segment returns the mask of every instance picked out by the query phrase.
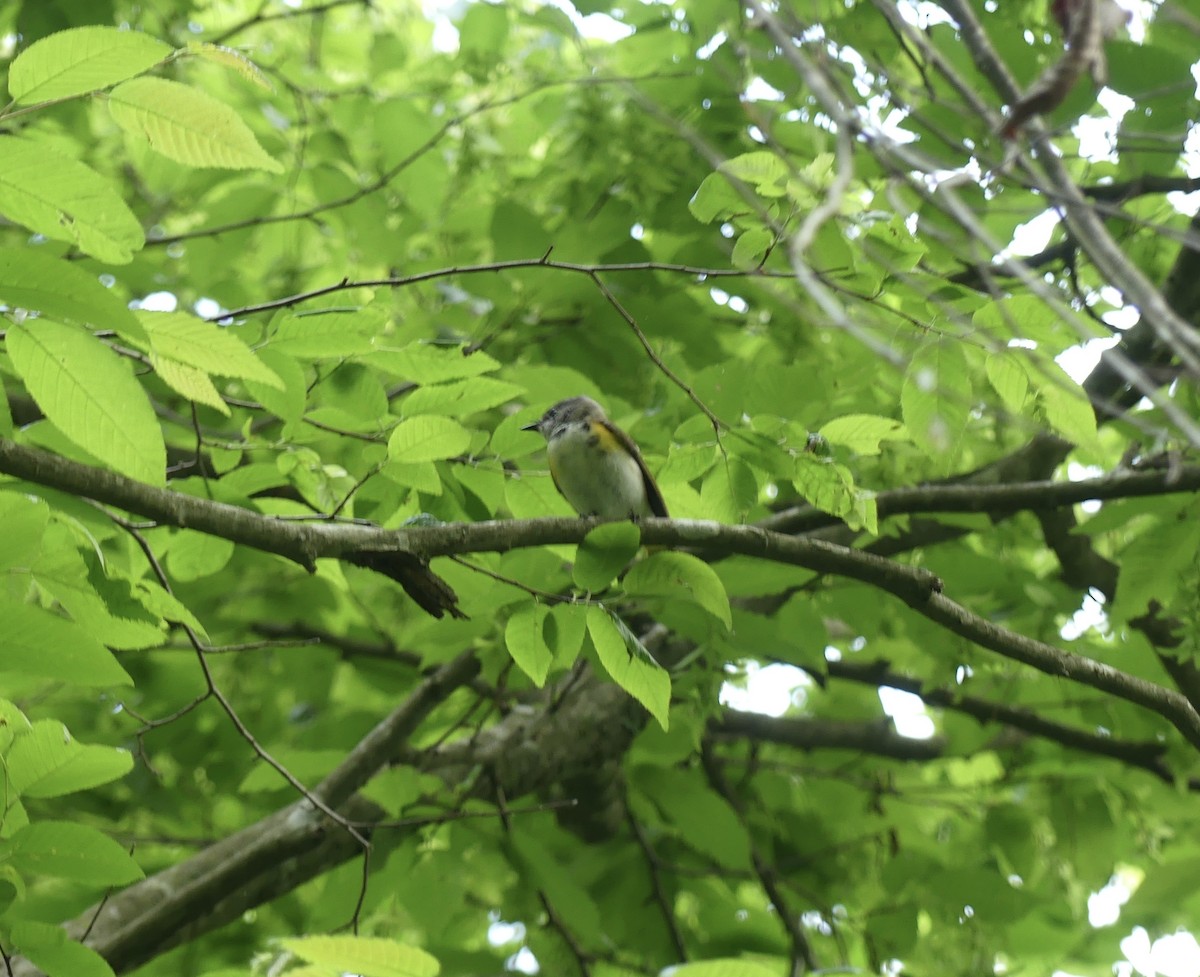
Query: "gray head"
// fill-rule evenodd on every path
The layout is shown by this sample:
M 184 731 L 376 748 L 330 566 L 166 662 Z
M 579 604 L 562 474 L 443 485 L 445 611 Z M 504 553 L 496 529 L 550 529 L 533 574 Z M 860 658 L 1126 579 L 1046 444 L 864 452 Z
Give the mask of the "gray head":
M 521 430 L 537 431 L 548 439 L 557 430 L 570 424 L 593 419 L 602 420 L 606 418 L 604 411 L 597 402 L 586 396 L 578 396 L 555 403 L 538 421 L 525 427 Z

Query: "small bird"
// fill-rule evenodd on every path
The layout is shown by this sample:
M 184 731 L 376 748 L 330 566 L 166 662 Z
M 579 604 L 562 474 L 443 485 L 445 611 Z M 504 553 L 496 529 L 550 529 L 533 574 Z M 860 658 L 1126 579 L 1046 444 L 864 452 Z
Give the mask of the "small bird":
M 630 436 L 610 421 L 598 403 L 584 395 L 557 402 L 535 423 L 522 430 L 537 431 L 546 438 L 549 467 L 555 486 L 580 515 L 619 519 L 639 519 L 652 516 L 667 517 L 668 512 L 660 491 L 645 464 L 637 446 Z

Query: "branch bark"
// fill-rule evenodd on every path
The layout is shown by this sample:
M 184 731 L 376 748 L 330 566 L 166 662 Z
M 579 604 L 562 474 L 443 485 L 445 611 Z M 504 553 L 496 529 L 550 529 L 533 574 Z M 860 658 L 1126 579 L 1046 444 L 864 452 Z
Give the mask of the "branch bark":
M 212 845 L 187 860 L 132 885 L 66 925 L 70 935 L 96 950 L 117 973 L 129 971 L 177 944 L 221 926 L 246 910 L 363 850 L 356 841 L 317 811 L 307 799 L 301 799 L 248 827 Z M 479 665 L 472 653 L 464 653 L 421 682 L 413 693 L 374 729 L 315 790 L 332 806 L 356 820 L 375 810 L 360 803 L 345 803 L 399 748 L 435 706 L 477 673 Z M 35 977 L 40 973 L 29 961 L 17 960 L 12 969 L 12 977 Z
M 424 562 L 433 557 L 581 542 L 597 521 L 575 518 L 556 518 L 456 523 L 391 531 L 369 526 L 299 523 L 263 516 L 238 507 L 154 488 L 119 475 L 0 439 L 0 471 L 122 508 L 170 525 L 187 527 L 292 558 L 310 568 L 318 556 L 353 560 L 363 554 L 394 554 Z M 751 526 L 734 526 L 695 520 L 647 519 L 640 524 L 643 545 L 692 548 L 710 556 L 739 554 L 855 580 L 894 595 L 921 615 L 1001 656 L 1100 690 L 1152 710 L 1170 721 L 1192 744 L 1200 747 L 1200 714 L 1183 695 L 1107 665 L 1001 628 L 943 595 L 941 579 L 923 568 L 906 566 L 877 555 L 820 540 L 793 537 Z

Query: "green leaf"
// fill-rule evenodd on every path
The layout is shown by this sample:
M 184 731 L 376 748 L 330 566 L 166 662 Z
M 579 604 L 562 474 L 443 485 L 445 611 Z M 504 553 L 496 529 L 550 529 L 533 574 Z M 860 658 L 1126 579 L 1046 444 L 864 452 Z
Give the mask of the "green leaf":
M 759 195 L 769 197 L 784 197 L 790 173 L 787 163 L 775 152 L 761 150 L 746 153 L 725 161 L 719 166 L 719 172 L 725 173 L 754 187 Z
M 701 498 L 705 517 L 721 522 L 742 523 L 758 499 L 758 483 L 753 469 L 740 457 L 732 456 L 716 464 L 708 474 L 701 487 Z
M 355 936 L 308 936 L 310 937 L 280 939 L 280 945 L 305 961 L 340 972 L 357 974 L 361 977 L 436 977 L 440 970 L 440 965 L 434 957 L 419 948 L 389 939 Z
M 1015 414 L 1020 414 L 1028 392 L 1028 375 L 1022 358 L 1010 351 L 999 351 L 990 354 L 986 362 L 986 371 L 988 379 L 1007 410 Z
M 774 242 L 774 233 L 764 228 L 751 228 L 740 235 L 734 246 L 732 253 L 732 263 L 736 268 L 751 269 L 758 267 Z
M 246 380 L 247 389 L 263 407 L 284 421 L 293 422 L 303 416 L 307 397 L 307 389 L 304 371 L 294 358 L 270 347 L 257 351 L 257 357 L 282 382 L 282 388 L 252 380 Z
M 87 632 L 70 621 L 35 606 L 0 598 L 0 671 L 49 678 L 80 686 L 132 685 L 132 680 L 110 652 Z
M 192 402 L 213 408 L 226 416 L 231 416 L 231 412 L 213 383 L 209 374 L 197 368 L 151 353 L 149 358 L 155 372 L 164 383 L 174 391 Z
M 44 502 L 23 496 L 5 494 L 0 496 L 0 540 L 4 541 L 0 548 L 0 570 L 16 569 L 27 570 L 35 561 L 42 548 L 42 539 L 49 521 L 50 509 Z
M 54 720 L 38 720 L 28 732 L 17 737 L 7 758 L 11 789 L 19 796 L 34 798 L 56 797 L 88 789 L 121 778 L 132 769 L 132 755 L 127 751 L 99 745 L 86 745 L 76 742 L 62 724 Z
M 194 581 L 220 572 L 229 562 L 233 555 L 235 547 L 233 542 L 227 539 L 189 530 L 179 530 L 172 535 L 167 554 L 167 563 L 172 577 L 179 581 Z
M 489 61 L 498 60 L 508 35 L 509 27 L 507 10 L 502 4 L 482 3 L 469 6 L 459 25 L 460 37 L 460 49 L 464 55 Z
M 590 531 L 578 548 L 573 570 L 573 579 L 576 585 L 583 590 L 594 593 L 602 591 L 636 554 L 640 545 L 640 529 L 631 522 L 601 524 Z
M 549 624 L 546 629 L 548 641 L 553 650 L 556 664 L 560 668 L 567 668 L 574 662 L 581 648 L 586 628 L 587 615 L 585 606 L 569 603 L 560 603 L 550 609 Z
M 434 415 L 421 415 L 403 420 L 396 427 L 389 438 L 388 454 L 391 461 L 416 462 L 440 460 L 457 456 L 466 451 L 471 441 L 471 433 L 455 421 Z
M 25 735 L 32 729 L 32 725 L 24 714 L 15 704 L 6 699 L 0 698 L 0 754 L 6 753 L 18 736 Z
M 136 316 L 113 291 L 103 286 L 97 278 L 77 265 L 54 256 L 43 249 L 27 248 L 0 248 L 0 301 L 11 307 L 35 310 L 51 317 L 97 328 L 114 330 L 130 341 L 145 342 L 147 338 Z
M 114 977 L 114 972 L 107 962 L 92 949 L 70 939 L 62 927 L 26 919 L 15 919 L 12 924 L 11 937 L 14 949 L 27 958 L 49 977 Z
M 138 600 L 152 613 L 167 621 L 186 624 L 194 630 L 203 638 L 207 639 L 208 635 L 203 625 L 188 608 L 174 596 L 156 583 L 141 579 L 136 585 L 136 595 Z
M 505 643 L 512 658 L 538 688 L 543 687 L 554 656 L 546 642 L 543 629 L 547 614 L 546 606 L 536 603 L 520 606 L 512 615 L 505 626 Z
M 970 380 L 962 351 L 954 341 L 946 340 L 927 344 L 918 350 L 909 364 L 901 391 L 901 408 L 905 424 L 915 443 L 933 459 L 939 461 L 943 470 L 949 469 L 958 453 L 972 403 Z
M 232 69 L 242 77 L 268 92 L 274 90 L 273 84 L 256 64 L 238 50 L 222 45 L 205 42 L 192 42 L 185 47 L 188 54 Z
M 164 60 L 173 50 L 169 45 L 140 32 L 101 26 L 89 26 L 63 30 L 36 41 L 14 59 L 9 71 L 8 85 L 11 97 L 18 105 L 61 99 L 102 89 L 135 76 Z
M 10 863 L 28 877 L 47 876 L 98 885 L 120 885 L 135 881 L 143 876 L 142 870 L 123 847 L 98 830 L 87 825 L 62 821 L 37 821 L 25 826 L 11 837 Z
M 793 483 L 800 494 L 812 505 L 840 518 L 845 518 L 854 510 L 859 498 L 855 490 L 850 472 L 845 466 L 839 465 L 827 459 L 806 453 L 796 456 Z
M 483 376 L 452 383 L 420 387 L 404 400 L 403 409 L 406 415 L 433 414 L 462 417 L 498 406 L 526 394 L 525 387 L 488 377 Z
M 908 436 L 903 424 L 895 419 L 867 414 L 852 414 L 836 418 L 823 425 L 818 433 L 830 443 L 841 445 L 859 454 L 866 455 L 877 455 L 881 453 L 881 442 L 887 440 L 906 440 Z
M 658 552 L 635 564 L 625 578 L 624 587 L 629 596 L 652 597 L 663 597 L 683 600 L 699 606 L 725 625 L 727 629 L 732 627 L 731 611 L 725 588 L 715 570 L 705 562 L 690 554 L 679 552 Z
M 1054 430 L 1068 440 L 1078 445 L 1088 446 L 1096 442 L 1097 430 L 1095 412 L 1083 388 L 1055 362 L 1039 362 L 1033 378 L 1041 409 L 1047 421 Z
M 703 223 L 711 223 L 719 218 L 726 219 L 737 214 L 746 213 L 750 208 L 749 204 L 721 173 L 712 173 L 703 180 L 695 193 L 689 201 L 688 208 L 695 219 Z
M 1173 600 L 1186 576 L 1184 571 L 1195 563 L 1200 549 L 1200 525 L 1194 506 L 1189 506 L 1176 515 L 1141 529 L 1121 554 L 1119 578 L 1113 608 L 1125 621 L 1146 612 L 1150 600 L 1154 599 L 1167 606 Z
M 563 861 L 544 839 L 518 819 L 509 832 L 510 841 L 523 876 L 545 894 L 546 901 L 555 907 L 564 921 L 581 940 L 593 941 L 601 938 L 604 932 L 603 919 L 600 909 L 593 895 L 582 882 L 574 866 Z
M 332 749 L 320 749 L 308 750 L 292 748 L 285 748 L 273 751 L 274 758 L 302 782 L 315 783 L 335 768 L 344 757 L 342 752 Z M 274 766 L 265 762 L 257 762 L 251 767 L 237 787 L 239 793 L 266 792 L 291 789 L 289 783 Z
M 138 78 L 119 85 L 109 95 L 109 107 L 114 120 L 127 132 L 146 140 L 152 149 L 177 162 L 197 167 L 236 169 L 259 169 L 274 173 L 283 173 L 285 168 L 262 148 L 252 131 L 233 109 L 202 91 L 180 83 L 159 78 Z
M 121 473 L 150 485 L 164 485 L 166 457 L 162 434 L 144 390 L 112 350 L 82 330 L 42 318 L 11 326 L 7 334 L 7 349 L 30 394 L 54 425 L 88 453 Z
M 396 373 L 399 377 L 423 384 L 439 384 L 448 381 L 478 376 L 499 369 L 500 363 L 485 353 L 477 351 L 468 355 L 466 346 L 447 346 L 421 341 L 399 348 L 378 345 L 373 349 L 369 362 Z
M 278 375 L 263 363 L 233 331 L 233 327 L 222 327 L 181 312 L 141 312 L 139 319 L 149 338 L 149 348 L 154 353 L 213 375 L 238 378 L 270 386 L 282 391 L 285 385 Z
M 602 665 L 615 682 L 646 708 L 664 730 L 668 729 L 671 686 L 670 678 L 666 670 L 646 660 L 627 646 L 625 638 L 605 609 L 594 604 L 587 609 L 588 632 Z
M 384 320 L 380 312 L 373 309 L 362 308 L 353 310 L 323 309 L 301 314 L 284 314 L 272 320 L 269 349 L 302 359 L 323 360 L 370 353 L 375 349 L 374 334 L 382 327 Z
M 714 959 L 684 964 L 673 969 L 671 977 L 778 977 L 780 970 L 751 961 L 732 958 Z
M 6 135 L 0 137 L 0 213 L 47 238 L 67 242 L 101 261 L 113 264 L 126 264 L 144 246 L 142 226 L 109 181 L 78 160 L 61 154 L 49 144 Z
M 681 769 L 654 768 L 644 768 L 636 782 L 687 844 L 698 854 L 714 859 L 723 865 L 736 870 L 751 869 L 751 842 L 746 827 L 725 799 L 709 788 L 707 784 Z

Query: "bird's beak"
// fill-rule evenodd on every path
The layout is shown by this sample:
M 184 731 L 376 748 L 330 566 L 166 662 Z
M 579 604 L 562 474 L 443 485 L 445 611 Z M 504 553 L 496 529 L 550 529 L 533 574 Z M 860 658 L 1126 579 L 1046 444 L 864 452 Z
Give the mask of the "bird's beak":
M 521 428 L 522 431 L 540 431 L 540 420 L 528 425 Z

